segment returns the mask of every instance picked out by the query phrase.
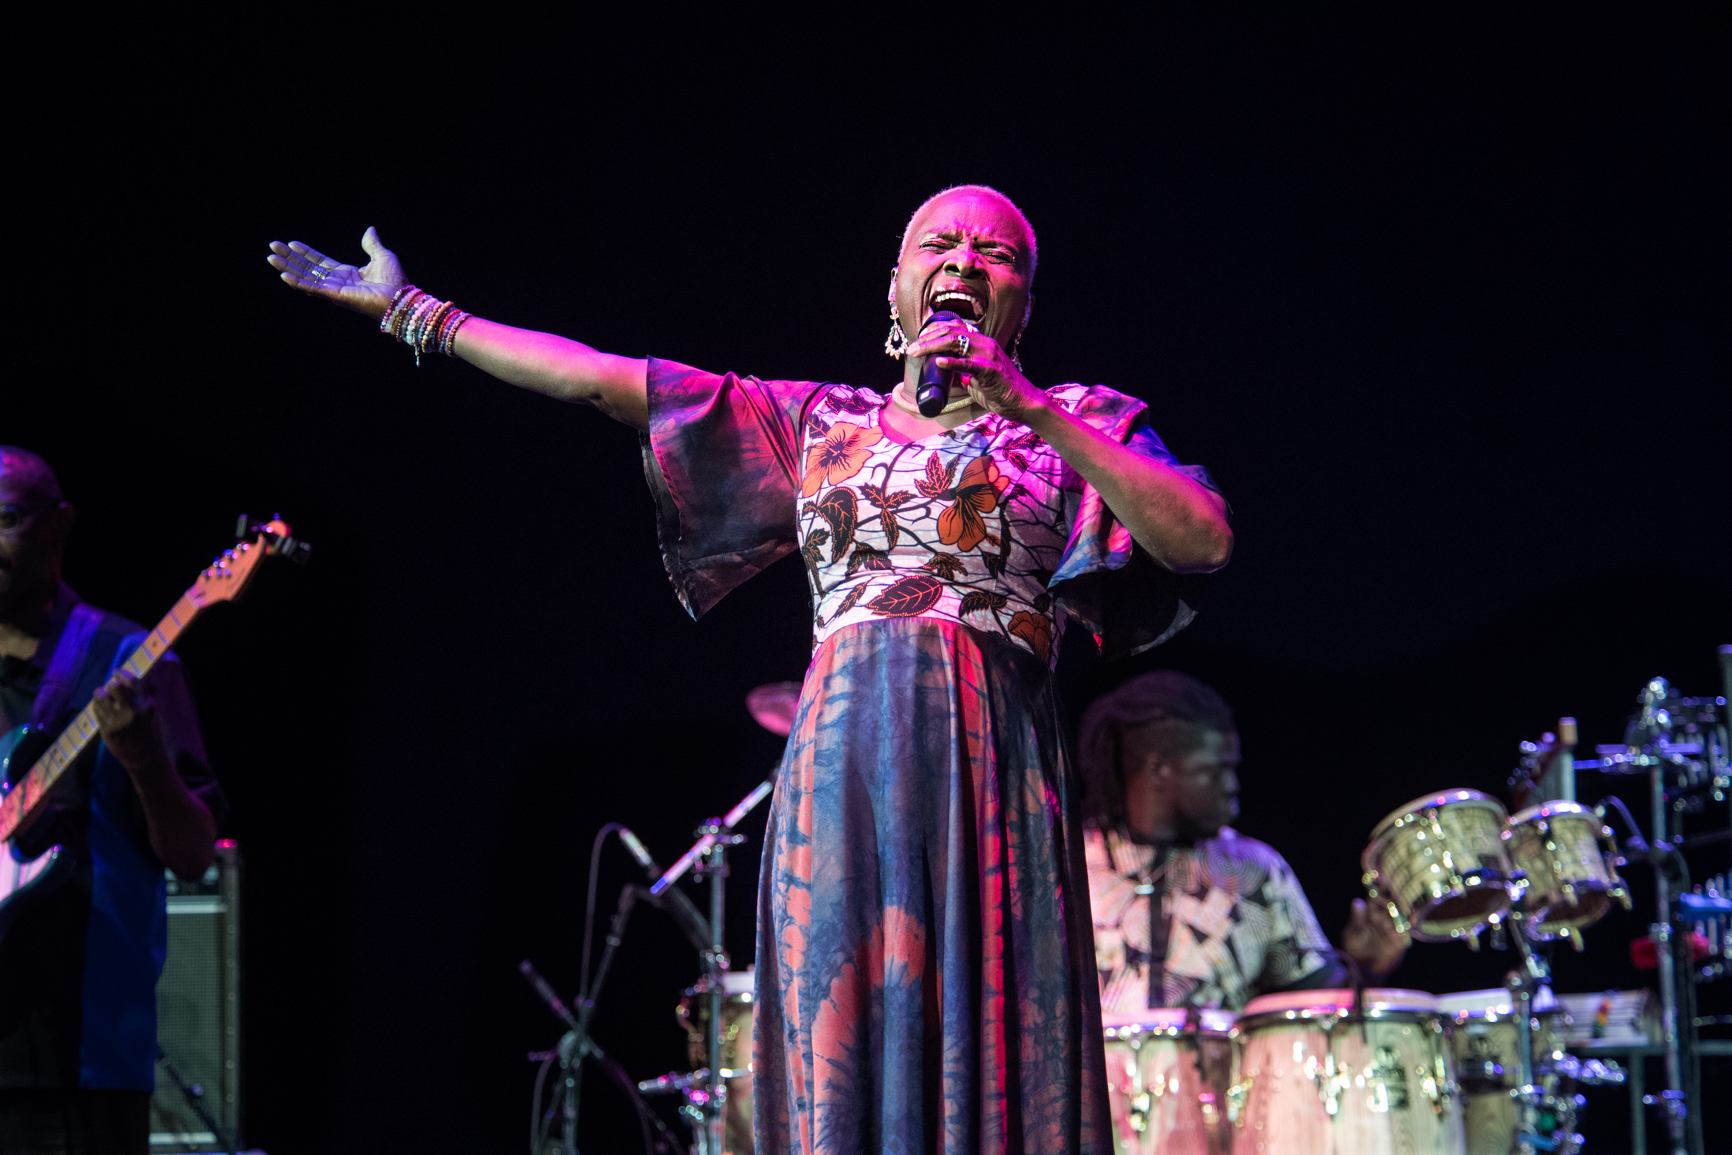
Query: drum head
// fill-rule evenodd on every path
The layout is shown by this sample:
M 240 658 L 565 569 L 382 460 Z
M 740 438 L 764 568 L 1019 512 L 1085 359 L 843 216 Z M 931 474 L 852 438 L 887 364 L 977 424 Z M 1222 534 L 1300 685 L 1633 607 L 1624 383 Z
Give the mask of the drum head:
M 1446 896 L 1426 905 L 1419 911 L 1413 929 L 1414 937 L 1429 941 L 1447 940 L 1483 927 L 1496 915 L 1508 908 L 1510 901 L 1508 892 L 1501 880 L 1497 879 L 1471 886 L 1462 893 Z
M 1510 826 L 1519 826 L 1538 819 L 1549 819 L 1560 816 L 1581 816 L 1595 823 L 1596 828 L 1601 824 L 1597 815 L 1590 809 L 1574 802 L 1561 800 L 1547 802 L 1527 808 L 1510 817 L 1508 821 Z
M 1507 811 L 1497 799 L 1480 791 L 1468 789 L 1453 789 L 1415 799 L 1391 812 L 1373 828 L 1370 840 L 1375 843 L 1402 819 L 1451 804 L 1465 804 L 1481 806 L 1494 810 L 1498 814 L 1500 822 L 1507 820 Z
M 1139 1031 L 1154 1032 L 1170 1032 L 1181 1030 L 1186 1026 L 1187 1012 L 1185 1008 L 1151 1008 L 1111 1012 L 1103 1011 L 1102 1019 L 1104 1028 L 1115 1031 L 1122 1035 L 1134 1034 Z
M 1155 1008 L 1124 1011 L 1102 1011 L 1103 1026 L 1109 1037 L 1126 1038 L 1140 1032 L 1173 1034 L 1186 1030 L 1193 1012 L 1185 1008 Z M 1195 1012 L 1198 1028 L 1204 1034 L 1226 1034 L 1231 1030 L 1237 1017 L 1233 1012 L 1217 1008 L 1204 1008 Z
M 1585 928 L 1595 924 L 1608 913 L 1613 900 L 1606 890 L 1590 890 L 1578 883 L 1576 899 L 1559 898 L 1547 904 L 1537 917 L 1530 918 L 1526 924 L 1529 937 L 1544 941 L 1564 935 L 1567 931 Z
M 1283 992 L 1258 997 L 1247 1004 L 1239 1018 L 1241 1027 L 1253 1019 L 1276 1015 L 1283 1017 L 1337 1017 L 1350 1013 L 1355 1005 L 1352 989 L 1320 989 Z M 1363 1004 L 1366 1015 L 1403 1014 L 1439 1014 L 1438 997 L 1423 991 L 1395 988 L 1367 988 L 1363 993 Z
M 1459 1023 L 1469 1019 L 1480 1019 L 1491 1013 L 1503 1018 L 1515 1013 L 1515 996 L 1511 994 L 1508 987 L 1494 987 L 1483 991 L 1452 991 L 1448 994 L 1437 996 L 1437 1009 Z M 1563 1005 L 1549 987 L 1542 987 L 1534 993 L 1534 1014 L 1543 1015 L 1562 1010 Z

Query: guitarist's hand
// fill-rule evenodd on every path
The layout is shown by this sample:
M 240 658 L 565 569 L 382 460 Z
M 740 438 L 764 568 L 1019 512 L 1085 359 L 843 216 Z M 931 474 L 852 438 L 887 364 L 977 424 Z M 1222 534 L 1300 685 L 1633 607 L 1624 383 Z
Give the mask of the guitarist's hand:
M 127 771 L 143 808 L 151 845 L 162 862 L 183 879 L 197 878 L 214 858 L 215 822 L 203 802 L 188 789 L 170 760 L 163 739 L 157 710 L 135 676 L 121 669 L 93 696 L 92 707 L 105 745 Z
M 124 669 L 116 672 L 106 685 L 94 693 L 92 706 L 104 743 L 129 774 L 135 777 L 165 768 L 171 772 L 154 703 L 138 684 L 135 676 Z

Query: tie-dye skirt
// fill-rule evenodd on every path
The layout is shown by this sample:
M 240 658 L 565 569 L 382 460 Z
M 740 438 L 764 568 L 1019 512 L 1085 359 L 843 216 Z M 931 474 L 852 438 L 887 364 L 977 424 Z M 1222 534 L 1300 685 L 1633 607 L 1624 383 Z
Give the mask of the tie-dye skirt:
M 775 795 L 760 886 L 754 1091 L 757 1151 L 763 1155 L 831 1153 L 1110 1153 L 1105 1073 L 1082 841 L 1052 678 L 1043 664 L 1019 649 L 954 623 L 909 617 L 848 626 L 823 642 L 809 670 Z

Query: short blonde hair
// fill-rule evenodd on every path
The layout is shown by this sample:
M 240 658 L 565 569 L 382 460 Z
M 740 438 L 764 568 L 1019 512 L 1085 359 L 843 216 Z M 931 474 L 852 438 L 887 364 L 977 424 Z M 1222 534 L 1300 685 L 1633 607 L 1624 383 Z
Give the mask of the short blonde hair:
M 1011 209 L 1021 223 L 1028 238 L 1029 282 L 1031 287 L 1038 263 L 1038 246 L 1035 233 L 1025 214 L 1007 195 L 992 187 L 978 184 L 963 184 L 945 188 L 927 198 L 911 215 L 905 227 L 898 251 L 898 258 L 908 242 L 914 222 L 932 203 L 950 194 L 961 192 L 985 194 L 998 199 Z

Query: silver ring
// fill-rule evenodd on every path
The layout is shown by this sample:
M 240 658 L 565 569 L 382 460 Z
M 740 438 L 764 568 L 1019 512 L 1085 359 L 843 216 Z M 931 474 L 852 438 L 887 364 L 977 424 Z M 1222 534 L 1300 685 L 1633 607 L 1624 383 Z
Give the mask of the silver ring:
M 321 282 L 330 274 L 321 264 L 314 264 L 309 266 L 308 273 L 314 279 Z
M 970 340 L 968 333 L 962 333 L 960 337 L 961 346 L 959 356 L 965 359 L 969 356 Z

